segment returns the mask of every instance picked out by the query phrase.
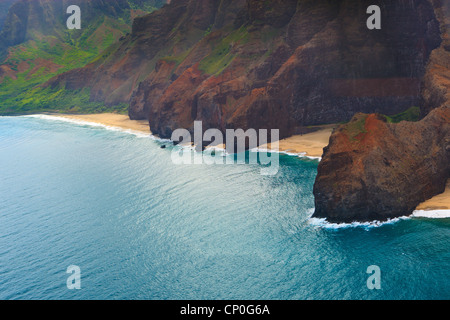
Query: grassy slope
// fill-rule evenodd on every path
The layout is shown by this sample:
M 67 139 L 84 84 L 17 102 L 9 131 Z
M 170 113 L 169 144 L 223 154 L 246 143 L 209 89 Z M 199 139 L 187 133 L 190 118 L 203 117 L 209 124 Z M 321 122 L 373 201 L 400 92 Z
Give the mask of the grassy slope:
M 349 122 L 345 124 L 345 129 L 348 136 L 351 142 L 360 142 L 361 137 L 367 132 L 365 127 L 366 121 L 368 114 L 363 114 L 358 118 L 354 118 Z M 398 114 L 390 116 L 383 115 L 388 123 L 398 123 L 402 121 L 416 122 L 420 120 L 420 107 L 412 107 L 407 110 Z
M 385 116 L 388 122 L 391 123 L 398 123 L 402 121 L 410 121 L 414 122 L 420 120 L 420 108 L 418 107 L 412 107 L 407 110 L 401 113 L 395 115 L 389 116 Z
M 73 69 L 82 67 L 98 58 L 102 53 L 122 36 L 131 30 L 131 20 L 129 15 L 116 19 L 105 17 L 101 17 L 89 26 L 83 28 L 80 35 L 74 36 L 76 31 L 64 29 L 63 41 L 55 37 L 47 36 L 38 38 L 10 48 L 8 58 L 2 63 L 10 72 L 0 80 L 0 114 L 19 114 L 49 111 L 74 112 L 109 112 L 113 111 L 125 113 L 128 107 L 124 105 L 106 107 L 100 103 L 89 102 L 89 89 L 78 91 L 69 91 L 63 88 L 43 88 L 39 86 L 57 75 Z M 154 7 L 147 5 L 140 9 L 134 2 L 130 0 L 130 8 L 147 12 L 155 9 Z
M 239 29 L 235 30 L 225 37 L 220 39 L 219 43 L 212 44 L 212 50 L 211 54 L 204 58 L 200 63 L 200 69 L 204 72 L 211 75 L 216 75 L 220 74 L 223 70 L 227 68 L 236 56 L 236 53 L 231 52 L 232 44 L 238 43 L 242 46 L 248 42 L 248 31 L 244 26 Z

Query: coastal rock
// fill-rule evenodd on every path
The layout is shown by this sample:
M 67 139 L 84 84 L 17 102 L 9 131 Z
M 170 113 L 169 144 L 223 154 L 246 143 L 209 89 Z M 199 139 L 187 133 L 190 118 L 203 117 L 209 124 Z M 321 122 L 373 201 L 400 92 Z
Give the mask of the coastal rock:
M 426 62 L 431 51 L 440 45 L 439 28 L 432 6 L 426 1 L 412 1 L 410 5 L 398 3 L 388 4 L 380 3 L 384 13 L 383 20 L 386 27 L 378 32 L 371 32 L 365 27 L 366 9 L 371 3 L 363 1 L 314 2 L 310 1 L 283 1 L 283 5 L 277 5 L 278 1 L 247 1 L 235 15 L 230 15 L 228 28 L 212 25 L 211 32 L 194 46 L 179 67 L 174 67 L 172 75 L 162 82 L 156 72 L 152 74 L 140 85 L 134 95 L 147 97 L 137 103 L 132 100 L 130 106 L 130 115 L 136 118 L 137 110 L 148 110 L 148 118 L 153 131 L 162 137 L 169 138 L 172 131 L 178 128 L 192 129 L 194 120 L 202 120 L 205 128 L 279 129 L 281 138 L 292 135 L 298 127 L 319 124 L 347 121 L 357 112 L 377 112 L 393 115 L 420 103 L 420 80 L 424 75 Z M 189 78 L 189 68 L 198 63 L 198 70 L 203 73 L 201 83 Z M 182 77 L 186 83 L 183 87 L 171 80 L 185 73 Z M 172 85 L 177 87 L 177 97 L 172 96 Z M 173 107 L 183 105 L 183 113 Z M 195 83 L 196 87 L 192 88 L 189 83 Z M 223 5 L 223 11 L 230 10 Z
M 431 53 L 421 85 L 420 107 L 423 118 L 420 122 L 401 122 L 397 124 L 387 123 L 385 117 L 377 114 L 357 114 L 350 123 L 341 126 L 334 131 L 331 137 L 329 146 L 325 148 L 322 161 L 319 165 L 314 190 L 316 210 L 313 217 L 325 218 L 331 222 L 344 222 L 382 220 L 409 215 L 422 202 L 444 192 L 446 183 L 450 175 L 450 40 L 448 33 L 450 29 L 450 2 L 432 1 L 435 13 L 440 25 L 441 45 Z
M 423 115 L 428 114 L 431 110 L 440 106 L 450 101 L 450 1 L 433 1 L 436 16 L 440 24 L 440 30 L 442 42 L 440 47 L 432 51 L 427 65 L 425 74 L 422 82 L 421 109 Z
M 448 177 L 448 110 L 450 98 L 450 2 L 446 0 L 419 0 L 397 1 L 367 0 L 266 0 L 174 0 L 153 13 L 135 18 L 130 32 L 116 29 L 102 29 L 116 40 L 87 65 L 58 75 L 32 89 L 43 89 L 45 97 L 86 95 L 88 101 L 112 108 L 127 105 L 130 119 L 148 119 L 153 133 L 169 139 L 174 129 L 183 128 L 192 130 L 194 121 L 203 120 L 203 128 L 280 129 L 280 138 L 288 137 L 306 126 L 349 121 L 357 112 L 376 113 L 368 115 L 359 114 L 349 123 L 336 130 L 324 154 L 314 190 L 316 197 L 316 216 L 327 217 L 330 221 L 381 220 L 410 213 L 414 205 L 439 192 Z M 95 24 L 100 16 L 116 21 L 137 17 L 128 0 L 62 0 L 18 0 L 11 6 L 0 34 L 0 56 L 4 49 L 29 40 L 48 37 L 48 47 L 57 50 L 58 46 L 78 39 L 82 33 L 75 31 L 67 40 L 63 19 L 58 18 L 69 3 L 80 5 L 86 25 Z M 40 59 L 33 68 L 34 60 L 0 65 L 0 79 L 18 80 L 17 73 L 32 68 L 28 76 L 39 74 L 39 70 L 52 73 L 67 67 Z M 413 106 L 420 106 L 423 121 L 415 123 L 390 124 L 380 114 L 393 115 L 406 110 Z M 366 27 L 367 9 L 371 5 L 379 5 L 382 13 L 382 30 L 370 30 Z M 165 1 L 147 1 L 147 4 L 161 6 Z M 33 111 L 23 102 L 25 111 Z M 99 34 L 92 42 L 102 40 Z
M 174 0 L 160 10 L 134 20 L 132 32 L 104 53 L 102 57 L 84 68 L 65 73 L 51 80 L 47 85 L 74 90 L 90 88 L 90 100 L 111 106 L 129 102 L 129 114 L 131 119 L 148 119 L 154 133 L 169 139 L 172 131 L 178 128 L 192 129 L 195 120 L 202 120 L 205 128 L 279 129 L 281 138 L 291 135 L 300 127 L 311 125 L 348 121 L 357 112 L 377 112 L 389 115 L 401 112 L 420 102 L 422 81 L 430 53 L 441 44 L 439 25 L 434 8 L 438 5 L 425 0 L 397 1 L 393 2 L 364 0 L 314 1 L 309 0 L 265 1 Z M 383 26 L 382 30 L 370 30 L 366 27 L 367 7 L 374 4 L 381 6 Z
M 446 181 L 450 176 L 450 106 L 443 106 L 431 111 L 425 118 L 418 122 L 401 122 L 397 124 L 386 123 L 386 117 L 375 114 L 357 114 L 347 125 L 342 125 L 333 132 L 329 146 L 325 148 L 323 158 L 318 168 L 318 174 L 314 187 L 315 203 L 316 209 L 313 217 L 324 218 L 331 222 L 346 223 L 357 221 L 382 221 L 392 218 L 410 215 L 420 203 L 445 190 Z

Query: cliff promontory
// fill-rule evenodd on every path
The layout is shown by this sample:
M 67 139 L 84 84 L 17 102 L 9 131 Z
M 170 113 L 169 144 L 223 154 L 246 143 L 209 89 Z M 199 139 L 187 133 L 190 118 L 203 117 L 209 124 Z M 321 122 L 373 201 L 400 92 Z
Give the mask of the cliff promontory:
M 421 86 L 421 111 L 424 118 L 417 122 L 388 123 L 385 116 L 374 114 L 358 114 L 347 124 L 341 126 L 334 131 L 331 137 L 329 146 L 324 149 L 323 159 L 319 166 L 314 189 L 316 210 L 313 216 L 327 219 L 332 222 L 343 222 L 381 220 L 402 216 L 410 215 L 420 203 L 444 191 L 446 182 L 450 176 L 450 39 L 449 35 L 450 19 L 450 2 L 433 1 L 434 10 L 440 23 L 442 42 L 440 47 L 435 49 L 431 54 Z
M 316 207 L 314 217 L 325 218 L 331 222 L 343 222 L 383 220 L 411 214 L 420 203 L 444 191 L 446 182 L 450 175 L 450 106 L 442 106 L 431 111 L 425 118 L 418 122 L 410 122 L 404 121 L 397 124 L 388 123 L 384 116 L 375 114 L 357 114 L 348 124 L 341 126 L 332 134 L 329 146 L 325 148 L 323 159 L 319 165 L 314 191 Z

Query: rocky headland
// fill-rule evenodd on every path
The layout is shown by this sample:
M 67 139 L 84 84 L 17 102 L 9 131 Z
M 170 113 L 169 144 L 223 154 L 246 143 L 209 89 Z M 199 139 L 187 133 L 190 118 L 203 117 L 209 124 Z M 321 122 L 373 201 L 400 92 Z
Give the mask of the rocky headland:
M 334 131 L 331 137 L 329 146 L 324 149 L 323 159 L 319 166 L 314 189 L 316 210 L 313 216 L 327 219 L 331 222 L 343 222 L 381 220 L 410 215 L 419 204 L 444 191 L 447 181 L 450 176 L 450 39 L 449 35 L 450 17 L 450 2 L 433 1 L 434 9 L 439 22 L 442 41 L 441 45 L 431 53 L 421 85 L 421 112 L 424 117 L 420 122 L 401 122 L 397 124 L 388 123 L 386 117 L 376 114 L 358 114 L 347 124 L 341 126 Z
M 316 216 L 335 222 L 382 220 L 410 213 L 417 204 L 442 191 L 449 176 L 449 160 L 450 42 L 449 32 L 450 2 L 445 0 L 382 1 L 378 0 L 189 0 L 153 1 L 161 9 L 140 17 L 133 8 L 145 1 L 124 1 L 77 0 L 89 11 L 100 3 L 109 18 L 97 23 L 96 14 L 85 16 L 102 27 L 87 38 L 91 47 L 84 54 L 92 54 L 81 67 L 70 64 L 62 66 L 59 57 L 44 62 L 47 71 L 55 75 L 22 87 L 34 94 L 16 98 L 8 93 L 9 100 L 22 106 L 21 111 L 32 112 L 33 103 L 50 109 L 61 103 L 69 103 L 71 111 L 89 103 L 104 109 L 125 106 L 131 119 L 148 121 L 153 133 L 169 139 L 173 131 L 179 128 L 193 130 L 194 121 L 202 120 L 204 129 L 279 129 L 281 139 L 291 136 L 310 126 L 349 122 L 334 130 L 319 167 L 314 193 L 316 198 Z M 0 36 L 0 51 L 21 42 L 46 36 L 59 41 L 57 46 L 51 43 L 42 47 L 47 51 L 66 50 L 67 34 L 58 32 L 64 21 L 51 19 L 41 8 L 48 7 L 53 15 L 64 7 L 47 0 L 18 0 L 11 8 Z M 22 80 L 21 73 L 31 59 L 19 63 L 12 60 L 0 67 L 0 77 Z M 381 7 L 382 29 L 369 31 L 366 24 L 367 9 L 371 4 Z M 404 112 L 412 107 L 420 107 L 420 121 L 393 123 L 390 116 Z M 116 20 L 126 21 L 134 17 L 131 30 L 115 24 Z M 94 46 L 107 34 L 112 34 L 111 45 Z M 75 42 L 77 50 L 85 41 L 80 33 Z M 36 46 L 31 43 L 26 49 L 32 53 Z M 22 57 L 20 50 L 15 55 Z
M 396 217 L 410 215 L 420 203 L 444 191 L 450 172 L 450 106 L 443 106 L 433 110 L 420 122 L 403 122 L 396 124 L 388 123 L 384 116 L 375 114 L 358 114 L 347 124 L 337 128 L 331 136 L 329 146 L 325 148 L 323 158 L 319 166 L 314 190 L 316 209 L 314 217 L 325 218 L 330 222 L 381 221 Z

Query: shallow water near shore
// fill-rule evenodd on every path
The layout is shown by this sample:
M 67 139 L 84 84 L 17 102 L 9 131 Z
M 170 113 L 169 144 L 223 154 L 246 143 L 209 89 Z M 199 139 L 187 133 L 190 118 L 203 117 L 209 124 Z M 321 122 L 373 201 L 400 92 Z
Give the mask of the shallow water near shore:
M 450 283 L 448 275 L 450 265 L 450 219 L 406 218 L 377 226 L 325 227 L 310 220 L 314 205 L 312 190 L 317 170 L 317 160 L 280 154 L 280 170 L 276 176 L 261 176 L 259 165 L 176 165 L 172 163 L 170 148 L 160 149 L 161 142 L 147 136 L 79 123 L 71 123 L 36 117 L 0 117 L 0 299 L 450 299 Z M 81 268 L 81 290 L 68 290 L 66 268 L 75 264 Z M 366 270 L 373 264 L 381 268 L 381 290 L 368 290 L 366 283 L 368 276 Z

